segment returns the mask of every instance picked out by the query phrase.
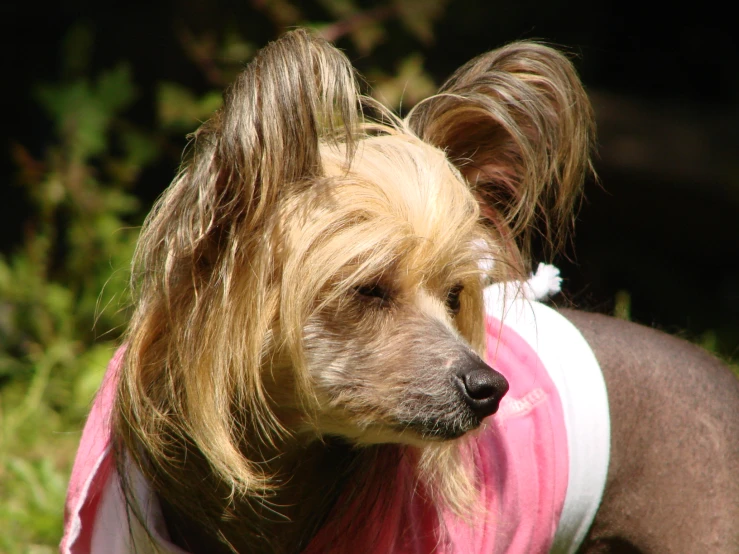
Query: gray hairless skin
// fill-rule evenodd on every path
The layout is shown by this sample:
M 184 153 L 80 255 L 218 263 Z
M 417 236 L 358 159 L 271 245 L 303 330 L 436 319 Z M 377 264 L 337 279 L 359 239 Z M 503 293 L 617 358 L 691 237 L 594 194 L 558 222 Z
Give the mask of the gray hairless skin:
M 687 342 L 646 327 L 596 314 L 562 309 L 563 314 L 578 327 L 592 347 L 602 368 L 608 390 L 612 431 L 610 464 L 603 500 L 587 538 L 579 553 L 678 553 L 693 554 L 739 553 L 739 382 L 726 366 L 701 349 Z

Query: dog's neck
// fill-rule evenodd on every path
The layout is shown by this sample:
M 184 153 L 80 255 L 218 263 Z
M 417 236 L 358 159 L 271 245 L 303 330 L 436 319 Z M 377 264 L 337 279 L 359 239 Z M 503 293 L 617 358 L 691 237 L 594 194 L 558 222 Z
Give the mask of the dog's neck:
M 368 489 L 377 487 L 381 472 L 385 486 L 392 481 L 391 477 L 396 470 L 403 451 L 402 447 L 385 445 L 360 449 L 338 439 L 328 438 L 294 445 L 277 455 L 263 455 L 266 464 L 279 485 L 274 494 L 267 499 L 251 498 L 235 502 L 229 509 L 233 517 L 219 523 L 219 538 L 201 522 L 194 521 L 162 501 L 165 519 L 173 541 L 188 552 L 265 552 L 290 553 L 303 551 L 330 517 L 345 517 L 352 504 L 370 494 L 377 494 Z M 245 525 L 244 521 L 257 524 Z

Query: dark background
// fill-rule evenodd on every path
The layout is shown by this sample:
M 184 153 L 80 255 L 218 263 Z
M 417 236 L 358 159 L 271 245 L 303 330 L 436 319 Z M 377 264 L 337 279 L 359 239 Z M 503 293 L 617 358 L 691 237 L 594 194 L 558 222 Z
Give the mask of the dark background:
M 581 306 L 609 313 L 620 290 L 629 292 L 633 319 L 698 340 L 712 334 L 724 355 L 739 358 L 739 122 L 739 55 L 735 17 L 701 4 L 686 12 L 673 3 L 663 8 L 642 4 L 581 2 L 498 2 L 467 0 L 450 2 L 434 27 L 435 42 L 420 46 L 395 20 L 386 21 L 387 40 L 368 57 L 359 55 L 345 38 L 339 41 L 359 70 L 380 66 L 392 73 L 395 61 L 405 52 L 421 49 L 426 67 L 438 83 L 469 58 L 514 39 L 535 38 L 565 47 L 572 55 L 595 105 L 599 128 L 599 155 L 596 164 L 602 184 L 588 183 L 571 254 L 575 262 L 560 259 L 570 299 Z M 54 131 L 32 95 L 33 84 L 60 79 L 60 43 L 71 25 L 85 21 L 94 32 L 93 73 L 126 59 L 131 65 L 140 96 L 128 117 L 144 126 L 155 119 L 153 96 L 156 81 L 176 81 L 199 93 L 214 88 L 185 54 L 176 32 L 184 26 L 196 33 L 230 26 L 259 45 L 276 36 L 275 24 L 257 8 L 260 2 L 97 2 L 78 0 L 51 5 L 17 1 L 1 4 L 4 114 L 0 157 L 3 185 L 0 207 L 0 249 L 10 251 L 21 241 L 28 205 L 23 189 L 13 186 L 16 170 L 10 154 L 12 144 L 21 144 L 40 157 Z M 145 203 L 151 202 L 171 180 L 176 168 L 176 156 L 163 157 L 143 174 L 135 190 Z M 320 5 L 305 4 L 306 14 L 317 21 L 324 17 Z

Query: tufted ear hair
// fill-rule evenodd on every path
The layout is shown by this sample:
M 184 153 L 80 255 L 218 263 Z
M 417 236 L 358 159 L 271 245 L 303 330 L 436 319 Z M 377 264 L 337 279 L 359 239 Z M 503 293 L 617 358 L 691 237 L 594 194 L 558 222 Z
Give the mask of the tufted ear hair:
M 218 154 L 226 172 L 250 188 L 259 209 L 269 202 L 280 186 L 320 174 L 319 140 L 349 142 L 347 153 L 352 154 L 352 133 L 356 124 L 358 99 L 353 70 L 347 58 L 324 40 L 313 37 L 303 30 L 295 30 L 264 48 L 231 87 L 226 96 L 218 137 Z
M 182 173 L 199 189 L 199 197 L 218 199 L 225 208 L 243 208 L 250 219 L 257 219 L 270 208 L 281 189 L 293 183 L 317 176 L 321 171 L 319 140 L 345 142 L 347 157 L 353 154 L 352 134 L 358 117 L 358 97 L 353 69 L 345 56 L 325 41 L 312 36 L 302 29 L 290 32 L 261 50 L 225 93 L 223 108 L 194 134 L 193 157 Z M 230 214 L 221 214 L 221 219 L 231 220 Z
M 533 224 L 543 225 L 541 230 L 552 245 L 558 245 L 572 219 L 574 208 L 586 173 L 591 170 L 590 153 L 594 138 L 594 122 L 590 103 L 572 64 L 564 55 L 549 47 L 531 42 L 517 42 L 477 57 L 456 71 L 436 94 L 415 107 L 406 118 L 407 124 L 420 138 L 444 150 L 472 186 L 482 204 L 483 213 L 506 238 L 515 239 L 526 250 Z

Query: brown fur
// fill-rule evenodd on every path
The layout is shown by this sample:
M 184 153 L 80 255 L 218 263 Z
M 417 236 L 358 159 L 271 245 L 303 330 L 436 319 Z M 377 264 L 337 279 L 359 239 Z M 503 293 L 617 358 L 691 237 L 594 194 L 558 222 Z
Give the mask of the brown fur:
M 483 348 L 482 289 L 485 283 L 525 273 L 528 234 L 536 217 L 546 218 L 553 238 L 568 223 L 588 164 L 593 129 L 590 105 L 569 61 L 550 47 L 519 42 L 475 59 L 402 121 L 357 93 L 353 72 L 345 56 L 324 42 L 296 30 L 264 49 L 228 91 L 224 107 L 194 135 L 188 159 L 147 220 L 137 249 L 133 286 L 136 306 L 115 405 L 114 422 L 119 470 L 125 479 L 129 462 L 139 468 L 157 491 L 176 541 L 198 551 L 295 552 L 306 544 L 336 504 L 347 482 L 353 482 L 356 496 L 367 500 L 403 460 L 410 460 L 420 487 L 442 505 L 464 514 L 475 498 L 474 476 L 459 459 L 465 435 L 481 424 L 451 385 L 457 366 L 478 363 Z M 359 106 L 376 111 L 384 123 L 372 123 Z M 481 269 L 485 258 L 495 260 L 489 275 Z M 353 547 L 349 533 L 336 548 Z

